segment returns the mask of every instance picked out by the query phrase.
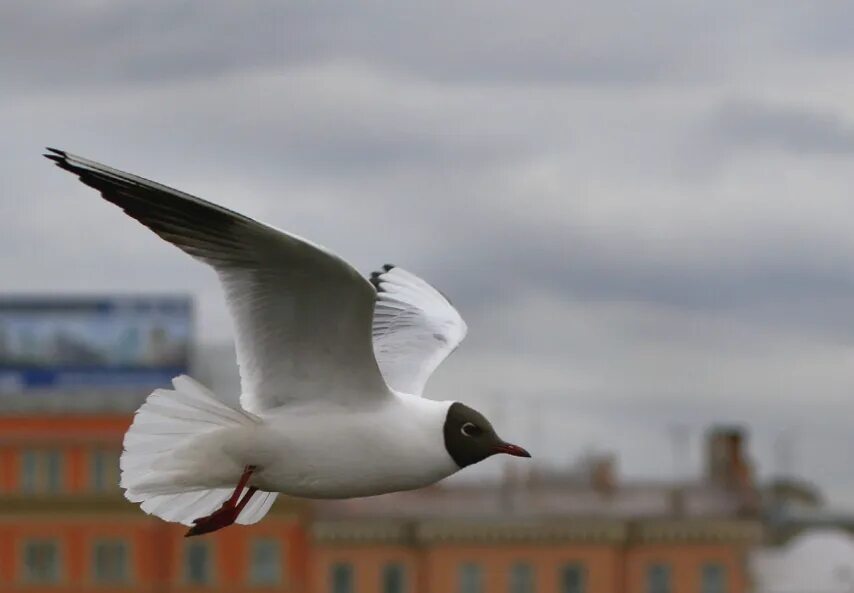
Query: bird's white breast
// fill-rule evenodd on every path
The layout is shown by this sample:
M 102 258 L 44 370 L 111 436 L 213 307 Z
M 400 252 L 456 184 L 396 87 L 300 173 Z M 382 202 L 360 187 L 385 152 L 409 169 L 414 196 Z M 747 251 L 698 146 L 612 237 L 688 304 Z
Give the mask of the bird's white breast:
M 373 495 L 422 487 L 438 481 L 459 469 L 446 451 L 443 431 L 446 414 L 452 402 L 438 402 L 401 394 L 390 398 L 380 406 L 367 410 L 330 406 L 323 408 L 285 409 L 263 416 L 264 422 L 250 435 L 233 444 L 234 452 L 259 468 L 252 483 L 264 490 L 282 492 L 289 495 L 313 498 L 343 498 Z

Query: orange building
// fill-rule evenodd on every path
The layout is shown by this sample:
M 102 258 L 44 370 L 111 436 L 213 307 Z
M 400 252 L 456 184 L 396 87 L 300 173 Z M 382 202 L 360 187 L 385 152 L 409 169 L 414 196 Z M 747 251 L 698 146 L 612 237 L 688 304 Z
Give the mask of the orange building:
M 312 526 L 313 551 L 312 582 L 317 592 L 340 593 L 745 593 L 751 590 L 746 554 L 761 541 L 762 529 L 749 499 L 725 485 L 705 482 L 691 485 L 635 484 L 619 485 L 598 481 L 599 469 L 590 479 L 542 478 L 514 484 L 441 487 L 362 500 L 327 502 L 317 506 Z
M 617 484 L 610 465 L 597 463 L 585 475 L 535 476 L 498 485 L 443 486 L 374 498 L 317 503 L 281 498 L 267 518 L 252 527 L 235 526 L 205 537 L 184 539 L 185 527 L 155 520 L 124 500 L 117 486 L 120 443 L 131 418 L 129 414 L 28 414 L 17 412 L 0 416 L 0 591 L 7 593 L 183 592 L 396 593 L 740 593 L 748 591 L 745 554 L 759 540 L 761 529 L 742 483 L 749 471 L 741 458 L 740 443 L 719 434 L 710 481 L 677 487 L 666 484 Z
M 0 416 L 0 578 L 0 591 L 7 593 L 66 592 L 70 593 L 208 591 L 305 593 L 308 589 L 308 552 L 304 516 L 307 507 L 293 501 L 281 501 L 264 521 L 251 527 L 224 530 L 208 537 L 184 539 L 184 526 L 168 524 L 145 515 L 138 507 L 125 501 L 118 487 L 118 462 L 123 434 L 130 422 L 130 415 L 12 415 Z
M 611 461 L 596 460 L 570 475 L 529 475 L 525 480 L 507 479 L 502 484 L 448 485 L 374 498 L 313 503 L 280 497 L 270 514 L 256 526 L 235 526 L 198 538 L 184 539 L 186 528 L 152 518 L 124 499 L 118 487 L 118 463 L 124 434 L 150 386 L 189 368 L 217 393 L 240 393 L 231 351 L 200 351 L 192 346 L 192 301 L 187 297 L 44 297 L 0 299 L 0 568 L 0 593 L 130 593 L 281 592 L 292 593 L 742 593 L 748 591 L 746 553 L 760 538 L 755 490 L 739 430 L 717 430 L 709 438 L 705 480 L 692 484 L 619 484 Z

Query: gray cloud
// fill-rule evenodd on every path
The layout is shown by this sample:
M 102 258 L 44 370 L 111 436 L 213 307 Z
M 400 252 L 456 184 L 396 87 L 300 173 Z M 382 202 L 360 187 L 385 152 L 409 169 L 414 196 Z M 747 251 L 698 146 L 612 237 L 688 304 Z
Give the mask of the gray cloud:
M 723 140 L 743 148 L 772 148 L 806 154 L 851 154 L 854 150 L 854 125 L 848 124 L 840 115 L 795 107 L 778 106 L 749 102 L 733 102 L 724 106 L 711 125 L 721 136 Z
M 641 12 L 632 2 L 622 1 L 605 6 L 548 2 L 532 7 L 508 1 L 466 3 L 363 3 L 358 6 L 326 1 L 300 4 L 255 0 L 239 5 L 219 0 L 210 2 L 154 3 L 135 1 L 109 5 L 98 2 L 67 3 L 47 11 L 22 3 L 6 4 L 0 13 L 3 24 L 0 48 L 7 73 L 24 87 L 67 86 L 125 81 L 143 85 L 157 81 L 206 77 L 255 67 L 318 63 L 343 57 L 371 63 L 405 74 L 466 83 L 566 83 L 634 85 L 666 80 L 689 80 L 711 72 L 714 53 L 726 39 L 725 12 L 700 5 L 649 4 Z
M 231 332 L 214 275 L 147 232 L 39 157 L 43 145 L 56 145 L 207 197 L 317 241 L 342 254 L 365 273 L 388 261 L 409 267 L 447 292 L 469 320 L 470 337 L 430 384 L 433 395 L 476 402 L 553 463 L 565 463 L 588 445 L 617 449 L 628 474 L 664 476 L 670 472 L 667 426 L 682 422 L 697 432 L 714 420 L 749 423 L 763 472 L 773 468 L 772 441 L 781 429 L 799 428 L 801 471 L 825 484 L 839 501 L 854 490 L 854 478 L 839 454 L 854 447 L 845 419 L 854 413 L 850 357 L 854 343 L 854 226 L 850 195 L 854 174 L 847 161 L 854 142 L 844 44 L 820 39 L 814 33 L 832 19 L 840 41 L 853 21 L 826 2 L 811 3 L 809 13 L 770 2 L 649 3 L 639 12 L 635 4 L 497 3 L 368 4 L 251 2 L 117 3 L 79 0 L 43 10 L 31 2 L 0 3 L 1 98 L 0 273 L 5 291 L 188 291 L 200 300 L 200 339 L 218 348 Z

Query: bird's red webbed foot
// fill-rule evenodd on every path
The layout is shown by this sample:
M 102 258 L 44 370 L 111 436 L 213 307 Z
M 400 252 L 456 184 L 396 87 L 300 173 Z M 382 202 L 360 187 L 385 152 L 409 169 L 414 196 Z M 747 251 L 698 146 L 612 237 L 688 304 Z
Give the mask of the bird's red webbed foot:
M 242 498 L 240 497 L 256 466 L 247 466 L 244 471 L 231 497 L 218 509 L 209 515 L 193 520 L 194 525 L 186 532 L 185 537 L 197 536 L 224 528 L 234 523 L 243 509 L 257 490 L 255 487 L 250 487 Z

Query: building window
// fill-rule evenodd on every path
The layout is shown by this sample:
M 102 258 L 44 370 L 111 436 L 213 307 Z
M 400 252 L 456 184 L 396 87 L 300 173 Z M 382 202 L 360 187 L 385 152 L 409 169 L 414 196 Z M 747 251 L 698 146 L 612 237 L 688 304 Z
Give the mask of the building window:
M 57 493 L 61 490 L 62 476 L 61 451 L 56 450 L 49 450 L 43 452 L 45 469 L 45 491 L 49 493 Z
M 118 540 L 105 540 L 96 542 L 93 549 L 93 573 L 94 581 L 100 584 L 117 584 L 126 582 L 128 578 L 128 550 L 125 542 Z
M 202 585 L 211 583 L 211 553 L 209 545 L 205 542 L 199 542 L 194 542 L 185 544 L 184 553 L 184 581 L 189 584 Z
M 583 565 L 578 563 L 571 563 L 563 566 L 560 575 L 560 593 L 585 593 L 586 579 L 585 570 Z
M 21 452 L 20 475 L 20 488 L 23 493 L 57 493 L 61 491 L 63 486 L 62 452 L 58 450 L 40 450 L 26 449 Z
M 38 452 L 33 450 L 23 450 L 21 453 L 20 468 L 21 473 L 20 478 L 20 488 L 23 493 L 33 493 L 37 491 L 38 475 Z
M 331 568 L 331 593 L 353 593 L 354 589 L 354 581 L 352 564 L 344 563 L 336 563 Z
M 405 593 L 406 589 L 405 567 L 399 563 L 391 563 L 384 566 L 382 574 L 382 593 Z
M 281 581 L 281 548 L 278 540 L 271 538 L 262 538 L 253 540 L 251 546 L 250 569 L 250 580 L 252 584 L 259 585 L 278 585 Z
M 659 564 L 653 564 L 648 567 L 647 576 L 647 593 L 672 593 L 671 586 L 671 573 L 669 565 Z
M 119 478 L 119 452 L 111 449 L 93 449 L 90 454 L 90 465 L 89 482 L 90 490 L 94 492 L 104 492 L 113 490 L 118 486 Z
M 511 568 L 509 586 L 509 593 L 534 593 L 534 576 L 532 567 L 526 563 L 516 563 Z
M 459 573 L 459 593 L 483 593 L 483 578 L 482 569 L 480 565 L 473 563 L 465 563 L 460 566 Z
M 719 564 L 706 564 L 702 567 L 701 574 L 701 593 L 726 593 L 726 575 L 724 567 Z
M 58 582 L 60 578 L 60 565 L 59 546 L 57 542 L 49 540 L 33 540 L 25 543 L 23 549 L 23 575 L 26 582 L 34 584 L 53 584 Z

